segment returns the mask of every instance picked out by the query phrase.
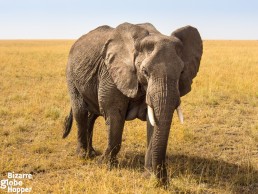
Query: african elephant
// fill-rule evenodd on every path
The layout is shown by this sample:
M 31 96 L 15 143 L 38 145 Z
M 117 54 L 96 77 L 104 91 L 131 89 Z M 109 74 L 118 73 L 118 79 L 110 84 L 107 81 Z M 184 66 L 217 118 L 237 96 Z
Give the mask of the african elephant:
M 92 146 L 92 132 L 95 120 L 99 116 L 104 116 L 108 133 L 108 145 L 102 156 L 112 164 L 116 164 L 116 156 L 120 149 L 124 124 L 126 120 L 131 120 L 138 118 L 147 122 L 147 149 L 145 159 L 145 168 L 147 172 L 153 172 L 156 176 L 161 184 L 168 184 L 167 173 L 165 162 L 167 143 L 174 110 L 177 110 L 181 121 L 183 120 L 180 108 L 180 97 L 190 92 L 192 81 L 198 71 L 202 54 L 202 41 L 198 31 L 195 27 L 187 26 L 179 29 L 173 32 L 169 37 L 162 34 L 152 25 L 148 23 L 135 25 L 127 23 L 124 23 L 114 28 L 107 26 L 102 26 L 95 29 L 84 35 L 75 42 L 71 48 L 69 55 L 66 73 L 68 86 L 71 102 L 71 110 L 69 116 L 66 116 L 63 139 L 67 136 L 71 129 L 73 117 L 75 118 L 78 129 L 78 146 L 77 150 L 79 154 L 93 156 L 95 152 Z

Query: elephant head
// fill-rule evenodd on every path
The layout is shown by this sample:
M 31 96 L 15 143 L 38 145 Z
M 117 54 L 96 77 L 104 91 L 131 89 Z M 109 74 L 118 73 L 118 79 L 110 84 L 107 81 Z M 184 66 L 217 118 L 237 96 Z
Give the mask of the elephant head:
M 180 97 L 190 92 L 191 88 L 192 80 L 196 75 L 198 71 L 202 54 L 202 41 L 198 31 L 194 27 L 188 26 L 178 29 L 169 36 L 162 35 L 150 24 L 133 25 L 128 23 L 125 23 L 118 26 L 113 32 L 103 49 L 103 57 L 109 73 L 117 87 L 122 93 L 130 98 L 136 97 L 138 93 L 143 90 L 146 95 L 146 103 L 148 106 L 148 114 L 151 124 L 154 125 L 154 131 L 152 135 L 150 144 L 152 151 L 151 157 L 152 169 L 157 176 L 164 184 L 167 180 L 167 174 L 165 164 L 165 159 L 167 144 L 172 118 L 173 112 L 180 106 Z

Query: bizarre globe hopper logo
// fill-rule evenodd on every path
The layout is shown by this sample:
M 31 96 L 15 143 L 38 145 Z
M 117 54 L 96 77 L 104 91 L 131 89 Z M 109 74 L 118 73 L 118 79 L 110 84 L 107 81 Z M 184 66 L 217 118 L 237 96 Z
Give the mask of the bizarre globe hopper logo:
M 7 178 L 5 179 L 1 179 L 0 182 L 0 189 L 4 190 L 9 193 L 28 193 L 32 191 L 32 187 L 25 187 L 24 184 L 24 180 L 29 180 L 33 179 L 33 178 L 32 174 L 19 174 L 12 172 L 8 172 L 7 174 Z

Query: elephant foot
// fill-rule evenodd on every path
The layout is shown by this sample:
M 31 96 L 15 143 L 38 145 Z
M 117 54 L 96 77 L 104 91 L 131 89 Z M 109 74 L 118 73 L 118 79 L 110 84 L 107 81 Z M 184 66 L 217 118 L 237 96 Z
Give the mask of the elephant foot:
M 169 181 L 166 179 L 167 180 L 162 180 L 158 179 L 157 182 L 156 186 L 159 187 L 163 187 L 164 189 L 168 189 L 169 185 Z
M 143 172 L 142 177 L 146 179 L 150 179 L 152 180 L 155 187 L 164 187 L 162 188 L 167 189 L 169 185 L 169 182 L 167 177 L 163 177 L 161 178 L 157 177 L 153 171 L 154 170 L 145 167 L 145 171 Z
M 99 155 L 100 155 L 100 153 L 96 151 L 95 150 L 93 147 L 90 147 L 87 151 L 87 149 L 81 146 L 78 146 L 76 152 L 78 157 L 84 159 L 90 158 L 90 159 L 94 158 Z
M 76 152 L 78 157 L 82 159 L 88 158 L 87 157 L 87 149 L 84 148 L 80 146 L 78 146 Z
M 95 157 L 100 155 L 100 152 L 98 152 L 92 147 L 90 147 L 88 153 L 88 157 L 91 158 L 95 158 Z
M 101 165 L 109 163 L 108 162 L 108 160 L 106 156 L 104 155 L 102 155 L 98 157 L 97 160 L 97 164 Z
M 116 168 L 118 167 L 118 163 L 119 163 L 117 159 L 118 158 L 112 158 L 111 160 L 110 158 L 109 165 L 109 170 L 113 170 L 111 169 Z
M 156 186 L 159 187 L 164 187 L 162 188 L 167 189 L 169 185 L 169 180 L 167 176 L 161 176 L 163 177 L 158 176 L 157 179 L 157 181 Z
M 103 155 L 101 156 L 97 159 L 97 163 L 101 165 L 103 164 L 107 164 L 108 168 L 108 170 L 113 170 L 111 169 L 116 168 L 118 167 L 118 163 L 119 163 L 117 159 L 115 158 L 110 158 L 109 156 Z
M 146 169 L 145 170 L 142 175 L 142 177 L 146 179 L 150 179 L 151 178 L 152 172 L 150 170 Z

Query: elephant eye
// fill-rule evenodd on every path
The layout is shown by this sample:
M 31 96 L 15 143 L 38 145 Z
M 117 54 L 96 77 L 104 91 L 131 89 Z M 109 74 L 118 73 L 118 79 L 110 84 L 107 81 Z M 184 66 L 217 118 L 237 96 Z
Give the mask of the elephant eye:
M 153 42 L 149 40 L 145 40 L 145 41 L 141 43 L 140 47 L 140 51 L 143 52 L 143 51 L 147 53 L 147 54 L 151 54 L 153 52 L 154 48 L 154 46 L 155 46 Z
M 147 53 L 147 54 L 151 54 L 153 52 L 154 48 L 154 44 L 150 42 L 149 41 L 146 45 L 145 43 L 145 49 Z
M 149 77 L 149 74 L 147 70 L 145 70 L 147 69 L 143 67 L 142 70 L 143 75 L 147 77 Z
M 154 48 L 154 44 L 148 44 L 146 47 L 147 53 L 150 54 L 153 52 Z

